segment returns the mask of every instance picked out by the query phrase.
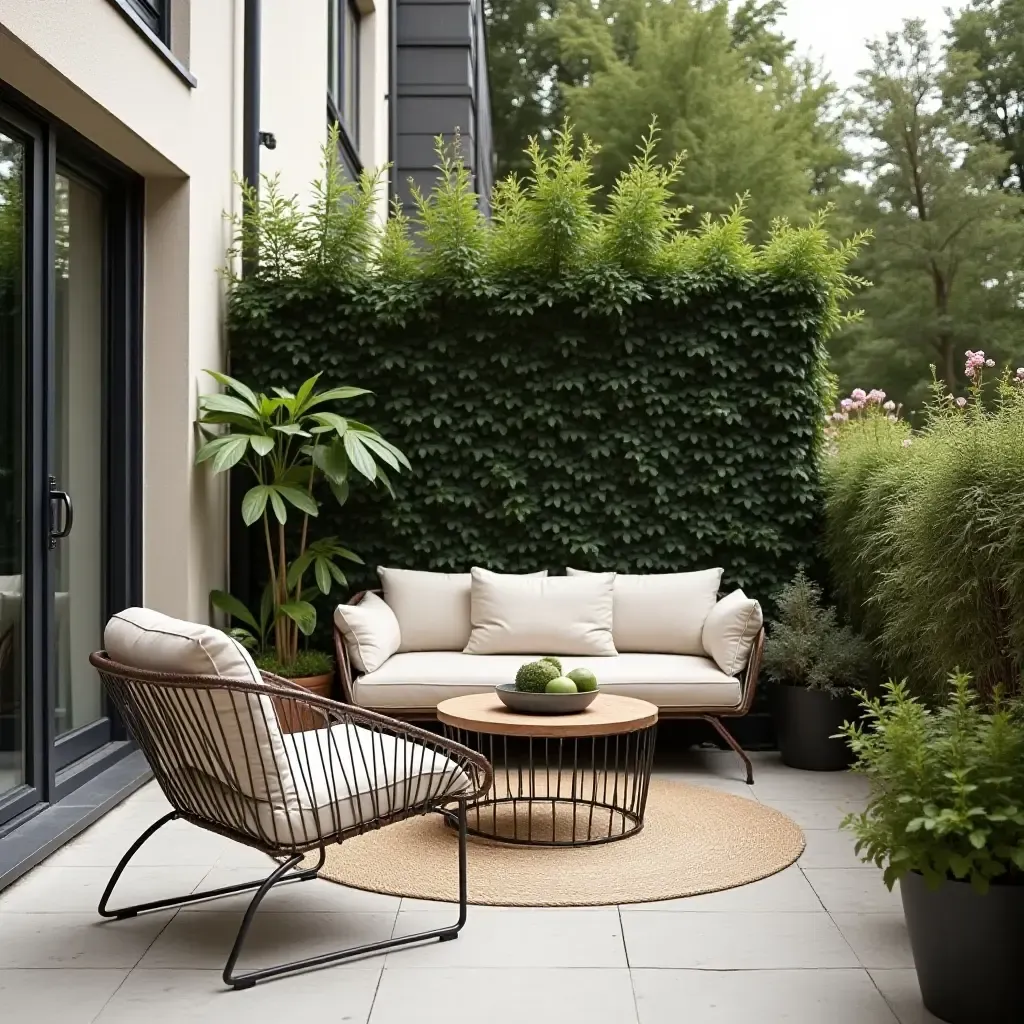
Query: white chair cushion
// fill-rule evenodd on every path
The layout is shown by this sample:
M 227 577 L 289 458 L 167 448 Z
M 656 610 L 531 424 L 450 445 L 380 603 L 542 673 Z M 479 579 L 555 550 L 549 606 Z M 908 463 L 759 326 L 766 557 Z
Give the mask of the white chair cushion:
M 616 574 L 614 585 L 614 611 L 613 634 L 615 647 L 620 652 L 638 652 L 704 656 L 701 638 L 704 622 L 716 600 L 723 571 L 720 567 L 696 572 L 641 575 Z M 566 573 L 571 577 L 601 575 L 568 568 Z
M 380 567 L 377 571 L 382 585 L 384 599 L 394 612 L 400 628 L 400 652 L 414 651 L 463 650 L 469 641 L 471 630 L 471 573 L 433 572 Z M 531 575 L 547 576 L 546 570 Z
M 209 809 L 199 808 L 199 813 L 217 820 L 227 818 L 233 828 L 247 832 L 262 843 L 301 846 L 369 822 L 382 815 L 421 806 L 425 800 L 438 797 L 454 799 L 473 788 L 469 778 L 457 764 L 439 752 L 429 750 L 417 742 L 378 733 L 360 726 L 339 724 L 329 728 L 285 735 L 285 745 L 295 787 L 288 794 L 287 807 L 265 801 L 233 798 L 225 787 L 207 788 Z
M 585 578 L 553 577 L 515 577 L 496 574 L 480 568 L 473 568 L 471 602 L 472 633 L 464 650 L 465 654 L 486 655 L 540 651 L 556 655 L 614 656 L 616 652 L 612 637 L 613 573 L 589 575 Z
M 746 667 L 755 639 L 763 624 L 763 614 L 758 601 L 746 597 L 742 590 L 737 589 L 718 602 L 709 613 L 703 627 L 702 640 L 705 651 L 716 663 L 722 671 L 730 675 L 738 675 Z
M 288 794 L 294 790 L 284 743 L 273 701 L 269 696 L 236 692 L 148 686 L 139 691 L 139 701 L 149 701 L 155 714 L 179 724 L 171 743 L 169 737 L 153 736 L 171 774 L 184 764 L 212 776 L 247 796 L 288 807 Z M 235 640 L 214 627 L 175 619 L 146 608 L 130 608 L 110 618 L 104 632 L 104 645 L 111 660 L 125 666 L 158 673 L 213 676 L 243 682 L 263 681 L 247 651 Z
M 366 673 L 374 671 L 400 649 L 401 633 L 398 619 L 389 605 L 374 593 L 367 593 L 358 604 L 339 604 L 335 610 L 334 623 L 342 635 L 351 663 L 357 671 Z
M 517 670 L 523 663 L 543 657 L 544 651 L 513 655 L 480 656 L 453 652 L 398 653 L 374 673 L 356 678 L 353 684 L 353 701 L 359 705 L 383 710 L 394 709 L 433 710 L 440 701 L 455 696 L 491 691 L 498 683 L 513 681 Z M 661 707 L 716 707 L 724 710 L 738 707 L 741 697 L 739 680 L 722 672 L 710 658 L 696 656 L 628 653 L 610 657 L 563 657 L 565 671 L 580 667 L 592 669 L 603 692 L 642 698 Z

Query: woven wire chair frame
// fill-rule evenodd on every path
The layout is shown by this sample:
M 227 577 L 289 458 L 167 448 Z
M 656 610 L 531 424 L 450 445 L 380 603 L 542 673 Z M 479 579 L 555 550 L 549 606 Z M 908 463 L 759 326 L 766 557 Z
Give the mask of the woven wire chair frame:
M 144 754 L 173 810 L 149 827 L 129 848 L 111 876 L 98 907 L 100 916 L 119 919 L 255 889 L 223 973 L 226 984 L 245 989 L 264 979 L 420 941 L 454 939 L 466 920 L 466 804 L 490 789 L 492 768 L 481 754 L 427 730 L 372 712 L 317 696 L 288 681 L 264 672 L 260 683 L 205 676 L 156 673 L 119 665 L 100 652 L 90 655 L 111 701 Z M 460 915 L 454 926 L 339 951 L 238 975 L 234 968 L 258 905 L 275 884 L 315 879 L 326 858 L 326 846 L 410 817 L 459 806 Z M 106 906 L 119 877 L 138 849 L 162 826 L 179 818 L 260 850 L 279 860 L 279 865 L 266 879 L 112 910 Z M 281 734 L 280 721 L 303 722 L 304 731 Z M 305 853 L 320 850 L 316 866 L 301 868 Z M 272 755 L 267 746 L 270 735 L 278 739 Z

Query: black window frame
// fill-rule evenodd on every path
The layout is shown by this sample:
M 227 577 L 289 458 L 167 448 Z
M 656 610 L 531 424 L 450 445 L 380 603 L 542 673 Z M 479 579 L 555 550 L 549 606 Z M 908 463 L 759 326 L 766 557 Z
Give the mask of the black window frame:
M 170 28 L 169 8 L 171 0 L 125 0 L 155 37 L 165 44 L 169 44 Z
M 357 178 L 363 169 L 363 164 L 359 154 L 359 115 L 361 96 L 361 76 L 360 55 L 363 14 L 354 0 L 328 0 L 328 51 L 327 118 L 329 127 L 337 124 L 339 131 L 339 155 L 346 170 L 353 179 Z M 346 29 L 349 21 L 343 16 L 346 6 L 355 27 L 356 40 L 354 48 L 355 66 L 353 79 L 355 90 L 353 109 L 355 122 L 351 124 L 345 114 L 346 103 L 345 86 L 348 81 L 348 71 L 345 58 L 347 50 Z M 332 26 L 336 26 L 337 51 L 332 53 Z M 338 96 L 332 89 L 335 68 L 337 72 Z

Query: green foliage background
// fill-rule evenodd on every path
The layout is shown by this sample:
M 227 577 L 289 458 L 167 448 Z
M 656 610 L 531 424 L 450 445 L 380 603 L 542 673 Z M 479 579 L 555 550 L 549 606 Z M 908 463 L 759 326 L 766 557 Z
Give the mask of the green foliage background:
M 480 218 L 464 167 L 443 155 L 439 184 L 409 222 L 396 213 L 379 233 L 372 219 L 373 180 L 345 187 L 330 157 L 312 209 L 301 210 L 268 180 L 259 211 L 239 224 L 239 239 L 260 247 L 258 272 L 232 282 L 228 319 L 233 373 L 256 386 L 291 385 L 319 370 L 330 383 L 356 383 L 373 391 L 364 416 L 405 451 L 414 467 L 394 480 L 395 501 L 355 490 L 337 520 L 319 525 L 355 546 L 370 564 L 457 571 L 478 564 L 509 572 L 566 566 L 660 572 L 724 565 L 728 582 L 765 599 L 813 556 L 822 512 L 817 466 L 824 412 L 831 403 L 824 338 L 841 323 L 840 304 L 857 283 L 845 273 L 860 240 L 835 246 L 820 219 L 801 229 L 779 221 L 764 244 L 749 243 L 743 210 L 684 232 L 669 197 L 679 167 L 656 163 L 650 139 L 597 211 L 589 148 L 575 149 L 567 129 L 550 152 L 530 151 L 528 179 L 505 181 L 495 189 L 493 224 Z

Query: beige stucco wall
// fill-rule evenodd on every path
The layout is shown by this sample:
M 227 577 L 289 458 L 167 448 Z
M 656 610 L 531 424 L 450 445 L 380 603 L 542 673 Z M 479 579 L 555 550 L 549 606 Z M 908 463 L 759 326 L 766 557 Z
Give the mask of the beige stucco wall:
M 261 150 L 261 173 L 279 175 L 283 194 L 298 197 L 303 205 L 310 201 L 312 181 L 320 176 L 322 148 L 326 140 L 327 44 L 328 21 L 326 0 L 264 0 L 262 7 L 262 47 L 261 130 L 272 132 L 277 138 L 277 150 Z M 360 45 L 360 156 L 367 169 L 382 167 L 388 162 L 388 99 L 389 79 L 388 0 L 358 0 L 362 15 Z M 387 181 L 385 172 L 377 197 L 378 214 L 385 219 L 387 210 Z
M 367 169 L 384 168 L 389 158 L 389 63 L 390 59 L 388 29 L 389 6 L 386 0 L 377 0 L 375 5 L 369 0 L 359 5 L 364 9 L 360 53 L 360 112 L 361 126 L 360 154 Z M 384 169 L 377 197 L 377 210 L 382 223 L 387 217 L 388 171 Z
M 233 176 L 241 171 L 243 0 L 191 0 L 187 36 L 181 37 L 184 0 L 178 0 L 173 35 L 185 39 L 189 69 L 199 84 L 191 89 L 106 0 L 0 0 L 0 77 L 147 179 L 144 318 L 144 599 L 150 606 L 184 617 L 207 619 L 209 589 L 224 586 L 228 570 L 225 481 L 193 468 L 197 394 L 216 386 L 201 370 L 225 366 L 223 262 L 231 231 L 222 212 L 238 208 Z M 261 128 L 277 135 L 276 151 L 261 150 L 262 171 L 279 172 L 286 191 L 308 199 L 310 182 L 317 177 L 326 130 L 326 0 L 263 0 Z M 386 95 L 388 87 L 387 5 L 363 0 L 362 77 L 363 159 L 369 167 L 385 162 L 388 146 Z M 386 185 L 378 198 L 382 217 L 386 210 Z
M 277 141 L 276 150 L 261 149 L 261 172 L 268 175 L 279 174 L 284 195 L 297 195 L 304 204 L 309 201 L 311 184 L 318 176 L 327 130 L 327 0 L 265 0 L 262 6 L 262 47 L 261 130 L 273 132 Z

